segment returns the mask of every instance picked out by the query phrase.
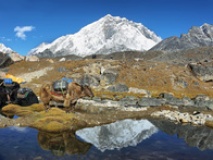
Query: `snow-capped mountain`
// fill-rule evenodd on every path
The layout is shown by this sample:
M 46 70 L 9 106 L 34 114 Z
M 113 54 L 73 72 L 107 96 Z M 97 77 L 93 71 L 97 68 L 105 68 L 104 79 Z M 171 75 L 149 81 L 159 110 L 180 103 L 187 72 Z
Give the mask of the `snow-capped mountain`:
M 127 20 L 126 18 L 122 18 L 117 16 L 115 17 L 108 14 L 99 20 L 88 25 L 83 28 L 77 33 L 64 36 L 58 38 L 51 43 L 43 43 L 36 48 L 32 49 L 27 55 L 36 55 L 40 57 L 56 56 L 67 55 L 74 55 L 84 57 L 89 55 L 98 54 L 108 54 L 113 52 L 133 50 L 136 51 L 143 51 L 147 50 L 151 48 L 162 40 L 161 38 L 144 26 L 142 24 Z
M 148 138 L 153 134 L 157 132 L 158 130 L 152 123 L 147 120 L 137 120 L 125 119 L 127 120 L 118 121 L 114 123 L 106 125 L 93 127 L 91 128 L 86 128 L 76 131 L 76 135 L 83 139 L 85 141 L 92 144 L 96 147 L 103 152 L 104 151 L 106 150 L 121 149 L 125 147 L 131 146 L 135 146 L 144 140 Z
M 24 59 L 25 58 L 14 51 L 10 48 L 6 47 L 4 44 L 0 43 L 0 52 L 8 56 L 5 57 L 9 58 L 14 62 L 19 61 Z
M 6 47 L 4 44 L 0 43 L 0 52 L 4 53 L 8 53 L 15 52 L 10 48 Z
M 182 50 L 195 48 L 202 47 L 213 46 L 213 25 L 211 25 L 206 23 L 199 27 L 195 26 L 194 26 L 191 28 L 187 34 L 183 34 L 179 37 L 175 37 L 175 36 L 167 38 L 168 39 L 163 40 L 151 49 L 151 50 L 155 50 L 170 51 L 170 52 Z

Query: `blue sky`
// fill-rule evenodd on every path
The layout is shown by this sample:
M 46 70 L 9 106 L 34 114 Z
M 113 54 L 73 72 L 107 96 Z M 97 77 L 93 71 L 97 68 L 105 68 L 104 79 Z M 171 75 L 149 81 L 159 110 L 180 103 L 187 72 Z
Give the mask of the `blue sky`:
M 200 26 L 205 23 L 213 24 L 213 0 L 0 0 L 0 43 L 4 44 L 22 55 L 26 55 L 31 49 L 36 47 L 43 42 L 51 42 L 61 36 L 78 32 L 81 28 L 101 18 L 107 14 L 114 16 L 126 17 L 128 19 L 138 23 L 141 23 L 154 32 L 163 39 L 172 36 L 179 36 L 183 33 L 187 33 L 192 26 Z

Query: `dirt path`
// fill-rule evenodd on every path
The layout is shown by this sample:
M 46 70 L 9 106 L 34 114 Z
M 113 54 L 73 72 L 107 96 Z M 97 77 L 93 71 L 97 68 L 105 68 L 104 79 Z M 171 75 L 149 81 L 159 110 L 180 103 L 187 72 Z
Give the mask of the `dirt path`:
M 46 68 L 36 71 L 28 73 L 25 73 L 18 76 L 22 78 L 28 83 L 32 81 L 32 79 L 41 77 L 42 76 L 46 74 L 47 72 L 48 71 L 53 69 L 53 67 L 46 67 Z

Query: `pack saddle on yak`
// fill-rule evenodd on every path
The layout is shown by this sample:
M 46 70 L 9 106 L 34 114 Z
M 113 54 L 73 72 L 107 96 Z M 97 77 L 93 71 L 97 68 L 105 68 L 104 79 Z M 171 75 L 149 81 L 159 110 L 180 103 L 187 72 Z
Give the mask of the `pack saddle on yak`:
M 4 79 L 0 79 L 0 108 L 4 107 L 6 105 L 11 103 L 13 104 L 17 104 L 21 106 L 27 106 L 31 105 L 35 103 L 39 103 L 39 101 L 35 93 L 29 88 L 22 88 L 18 82 L 16 82 L 9 78 L 2 78 Z
M 51 84 L 48 83 L 43 85 L 40 89 L 39 93 L 40 99 L 43 103 L 45 105 L 46 109 L 48 109 L 52 106 L 68 108 L 73 106 L 79 98 L 86 97 L 93 97 L 94 95 L 90 87 L 86 85 L 81 85 L 75 82 L 74 83 L 71 79 L 67 79 L 63 78 L 62 79 L 55 81 Z

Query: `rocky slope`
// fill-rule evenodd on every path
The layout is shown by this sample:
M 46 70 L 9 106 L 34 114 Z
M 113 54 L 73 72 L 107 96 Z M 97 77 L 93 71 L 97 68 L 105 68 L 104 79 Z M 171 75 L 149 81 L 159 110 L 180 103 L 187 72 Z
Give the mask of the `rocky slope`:
M 146 95 L 157 96 L 163 92 L 172 93 L 177 97 L 196 97 L 197 95 L 204 94 L 211 97 L 213 96 L 211 76 L 211 72 L 208 73 L 210 78 L 206 82 L 199 72 L 199 68 L 194 67 L 194 69 L 187 66 L 173 63 L 159 62 L 154 61 L 132 60 L 125 61 L 121 60 L 103 60 L 97 59 L 75 60 L 68 60 L 61 62 L 57 59 L 42 59 L 38 62 L 33 62 L 21 61 L 11 65 L 8 72 L 13 75 L 24 78 L 26 78 L 27 83 L 22 86 L 33 88 L 37 94 L 40 86 L 44 83 L 52 82 L 64 76 L 68 77 L 81 84 L 87 84 L 94 88 L 97 95 L 102 97 L 111 96 L 115 98 L 120 96 L 129 95 L 142 96 Z M 213 62 L 206 62 L 202 64 L 209 68 Z M 27 75 L 34 75 L 29 80 Z M 202 65 L 197 64 L 198 67 Z
M 199 27 L 193 26 L 189 31 L 187 34 L 183 34 L 179 37 L 174 37 L 176 36 L 170 37 L 162 41 L 152 48 L 150 49 L 153 50 L 160 50 L 170 52 L 175 52 L 177 51 L 189 49 L 203 47 L 209 46 L 213 46 L 213 25 L 211 25 L 206 23 Z

